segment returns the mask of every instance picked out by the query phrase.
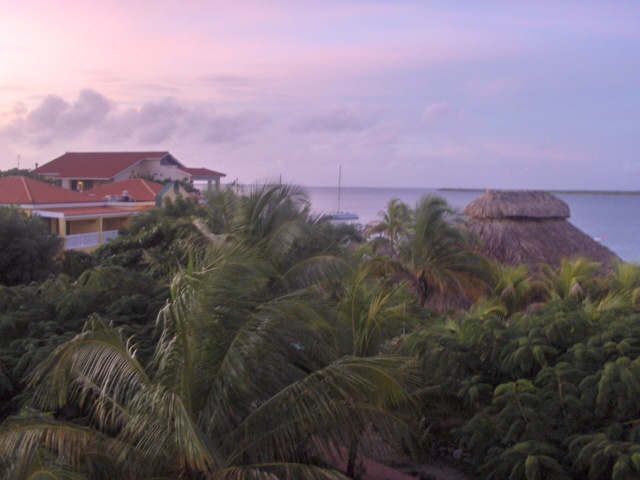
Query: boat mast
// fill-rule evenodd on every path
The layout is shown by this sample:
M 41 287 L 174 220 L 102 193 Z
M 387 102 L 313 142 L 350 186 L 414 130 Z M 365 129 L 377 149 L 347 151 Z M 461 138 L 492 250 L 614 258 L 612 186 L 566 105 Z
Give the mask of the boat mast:
M 339 176 L 338 195 L 338 212 L 340 211 L 341 195 L 341 165 L 340 163 L 339 170 Z

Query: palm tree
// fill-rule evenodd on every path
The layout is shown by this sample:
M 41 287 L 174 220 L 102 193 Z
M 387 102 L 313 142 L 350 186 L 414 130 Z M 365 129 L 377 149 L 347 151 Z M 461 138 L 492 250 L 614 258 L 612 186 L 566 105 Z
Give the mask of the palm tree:
M 236 196 L 235 201 L 229 208 L 228 232 L 233 235 L 242 237 L 251 243 L 262 242 L 278 238 L 280 242 L 285 241 L 291 233 L 295 233 L 300 223 L 305 221 L 309 211 L 309 201 L 306 192 L 299 186 L 282 184 L 273 182 L 267 182 L 252 187 L 246 195 Z
M 216 234 L 221 234 L 228 233 L 230 228 L 229 222 L 232 217 L 232 213 L 234 206 L 238 201 L 239 194 L 239 186 L 233 183 L 219 190 L 213 190 L 206 192 L 206 204 L 205 213 L 206 223 L 210 231 Z
M 524 310 L 532 299 L 533 295 L 533 288 L 528 269 L 526 265 L 513 266 L 507 265 L 494 264 L 492 267 L 492 284 L 490 300 L 504 309 L 504 315 L 507 319 L 515 313 Z
M 436 310 L 445 310 L 457 302 L 468 303 L 470 298 L 476 298 L 485 291 L 489 277 L 489 265 L 483 257 L 472 250 L 472 238 L 461 228 L 462 220 L 460 215 L 440 196 L 428 195 L 421 198 L 416 207 L 412 232 L 407 242 L 403 243 L 400 253 L 406 269 L 413 274 L 422 303 L 430 306 Z
M 386 209 L 379 212 L 380 220 L 372 222 L 368 225 L 365 231 L 365 236 L 378 235 L 373 241 L 374 245 L 374 251 L 381 247 L 388 246 L 392 254 L 397 254 L 399 244 L 408 237 L 411 218 L 411 211 L 408 205 L 396 198 L 392 198 L 388 203 Z
M 610 309 L 615 308 L 636 311 L 640 308 L 640 267 L 636 264 L 619 262 L 613 265 L 613 269 L 607 277 L 606 296 L 599 301 L 597 306 L 599 310 Z
M 367 268 L 355 269 L 344 284 L 341 297 L 338 303 L 338 310 L 332 330 L 336 358 L 345 358 L 350 357 L 364 359 L 386 358 L 388 362 L 387 371 L 383 373 L 387 378 L 379 378 L 385 382 L 381 386 L 383 392 L 395 392 L 401 397 L 404 391 L 414 390 L 415 378 L 412 374 L 413 362 L 408 357 L 384 354 L 389 348 L 389 342 L 394 338 L 402 335 L 413 326 L 413 298 L 406 292 L 404 283 L 399 283 L 388 289 L 380 280 L 370 277 Z M 352 478 L 355 471 L 355 465 L 362 433 L 357 432 L 350 439 L 346 474 Z
M 571 298 L 582 301 L 589 297 L 592 300 L 601 294 L 603 287 L 599 281 L 599 273 L 601 265 L 597 262 L 592 261 L 586 258 L 579 258 L 575 259 L 562 259 L 560 265 L 557 270 L 549 266 L 543 266 L 540 282 L 549 299 L 561 299 L 565 300 Z
M 341 285 L 336 317 L 332 329 L 334 347 L 339 356 L 350 355 L 361 357 L 375 356 L 382 353 L 390 340 L 405 333 L 412 328 L 415 309 L 415 297 L 408 291 L 404 282 L 400 282 L 389 285 L 371 275 L 366 265 L 353 270 Z
M 329 309 L 318 295 L 297 290 L 275 295 L 272 287 L 273 263 L 260 241 L 253 245 L 220 237 L 207 254 L 176 275 L 171 286 L 171 300 L 158 317 L 159 338 L 152 361 L 145 365 L 136 358 L 135 346 L 117 331 L 94 318 L 83 333 L 55 350 L 33 373 L 30 383 L 33 393 L 32 405 L 40 413 L 8 422 L 0 433 L 0 456 L 4 475 L 22 477 L 26 472 L 65 469 L 76 475 L 130 478 L 161 476 L 172 478 L 308 478 L 343 479 L 344 474 L 322 465 L 339 456 L 345 439 L 356 438 L 373 422 L 380 433 L 398 433 L 398 420 L 386 410 L 404 400 L 407 395 L 394 375 L 398 373 L 398 361 L 389 357 L 340 355 L 327 340 Z M 64 413 L 74 409 L 85 421 L 85 428 L 63 420 Z
M 271 276 L 272 288 L 279 288 L 283 291 L 307 286 L 321 275 L 327 278 L 340 277 L 348 271 L 343 259 L 335 255 L 337 249 L 330 243 L 307 248 L 319 234 L 319 229 L 322 225 L 321 217 L 312 215 L 307 193 L 300 187 L 272 182 L 268 182 L 251 188 L 246 195 L 238 195 L 232 189 L 214 197 L 210 202 L 209 227 L 212 232 L 225 235 L 229 238 L 263 249 L 274 270 Z M 220 224 L 225 227 L 219 230 Z

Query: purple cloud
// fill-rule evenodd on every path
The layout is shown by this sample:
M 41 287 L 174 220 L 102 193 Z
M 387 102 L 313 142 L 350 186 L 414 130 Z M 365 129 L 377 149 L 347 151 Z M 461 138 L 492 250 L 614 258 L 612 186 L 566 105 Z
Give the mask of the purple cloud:
M 198 142 L 220 144 L 237 142 L 261 129 L 266 122 L 264 115 L 251 112 L 244 112 L 233 114 L 222 114 L 209 107 L 189 106 L 171 98 L 145 103 L 137 107 L 119 110 L 116 104 L 94 90 L 83 90 L 76 101 L 68 102 L 58 95 L 47 95 L 38 106 L 29 111 L 25 109 L 14 112 L 12 117 L 0 131 L 0 136 L 11 142 L 25 140 L 32 145 L 41 146 L 53 143 L 57 140 L 106 144 L 112 145 L 126 143 L 128 149 L 131 144 L 146 145 L 162 144 L 189 137 Z
M 429 105 L 425 110 L 422 116 L 421 120 L 421 124 L 425 126 L 431 126 L 438 123 L 445 118 L 450 114 L 451 110 L 450 104 L 447 102 L 440 102 Z
M 37 145 L 47 144 L 58 138 L 72 138 L 102 124 L 111 109 L 110 103 L 103 95 L 91 90 L 82 90 L 75 102 L 70 103 L 55 95 L 49 95 L 43 99 L 39 106 L 26 114 L 25 128 L 27 135 L 31 137 L 32 142 Z
M 261 128 L 268 121 L 261 115 L 246 113 L 230 116 L 219 115 L 209 118 L 205 125 L 205 130 L 203 140 L 209 143 L 219 144 L 222 143 L 234 143 L 249 133 Z
M 300 118 L 290 129 L 293 132 L 305 133 L 320 132 L 338 133 L 343 132 L 358 132 L 366 130 L 375 125 L 378 120 L 379 112 L 375 111 L 368 107 L 360 105 L 350 105 L 348 106 L 338 106 L 324 112 L 313 115 Z

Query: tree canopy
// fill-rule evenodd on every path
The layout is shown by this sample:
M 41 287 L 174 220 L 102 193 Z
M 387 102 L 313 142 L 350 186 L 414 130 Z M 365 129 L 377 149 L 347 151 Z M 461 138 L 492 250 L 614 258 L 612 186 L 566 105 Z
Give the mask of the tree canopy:
M 36 173 L 32 170 L 28 169 L 13 168 L 4 171 L 0 171 L 0 178 L 4 177 L 13 176 L 22 176 L 32 178 L 44 182 L 49 183 L 53 183 L 53 180 L 50 178 Z
M 0 284 L 10 286 L 21 284 L 43 279 L 55 269 L 54 257 L 61 249 L 62 241 L 58 236 L 48 233 L 46 226 L 40 218 L 33 216 L 29 217 L 17 208 L 9 207 L 0 207 Z
M 393 199 L 376 223 L 360 230 L 313 216 L 303 188 L 269 182 L 243 191 L 233 187 L 210 194 L 206 206 L 183 198 L 136 217 L 129 229 L 90 255 L 66 255 L 59 266 L 30 267 L 33 275 L 0 286 L 0 478 L 65 478 L 358 479 L 363 458 L 436 458 L 478 478 L 530 480 L 540 478 L 614 480 L 640 477 L 640 265 L 619 263 L 606 273 L 588 259 L 565 259 L 558 268 L 543 267 L 533 273 L 525 266 L 504 266 L 481 257 L 459 214 L 438 197 L 423 197 L 413 209 Z M 15 209 L 3 209 L 0 239 L 22 244 L 0 250 L 0 257 L 28 244 L 24 232 L 44 226 L 38 218 L 28 218 Z M 466 298 L 451 309 L 450 296 Z

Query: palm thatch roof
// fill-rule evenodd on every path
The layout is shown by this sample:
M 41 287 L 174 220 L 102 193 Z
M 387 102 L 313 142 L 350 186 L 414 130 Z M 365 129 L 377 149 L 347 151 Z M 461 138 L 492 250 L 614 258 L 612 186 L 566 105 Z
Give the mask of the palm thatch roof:
M 468 217 L 467 228 L 481 240 L 484 253 L 504 264 L 527 264 L 535 267 L 542 263 L 557 267 L 563 258 L 586 257 L 607 266 L 619 259 L 616 254 L 569 222 L 570 210 L 566 203 L 548 192 L 517 190 L 487 190 L 484 194 L 473 201 L 463 210 Z
M 502 219 L 506 218 L 517 219 L 565 219 L 570 217 L 570 207 L 562 200 L 547 192 L 526 190 L 488 190 L 468 205 L 463 212 L 470 217 L 486 219 Z

